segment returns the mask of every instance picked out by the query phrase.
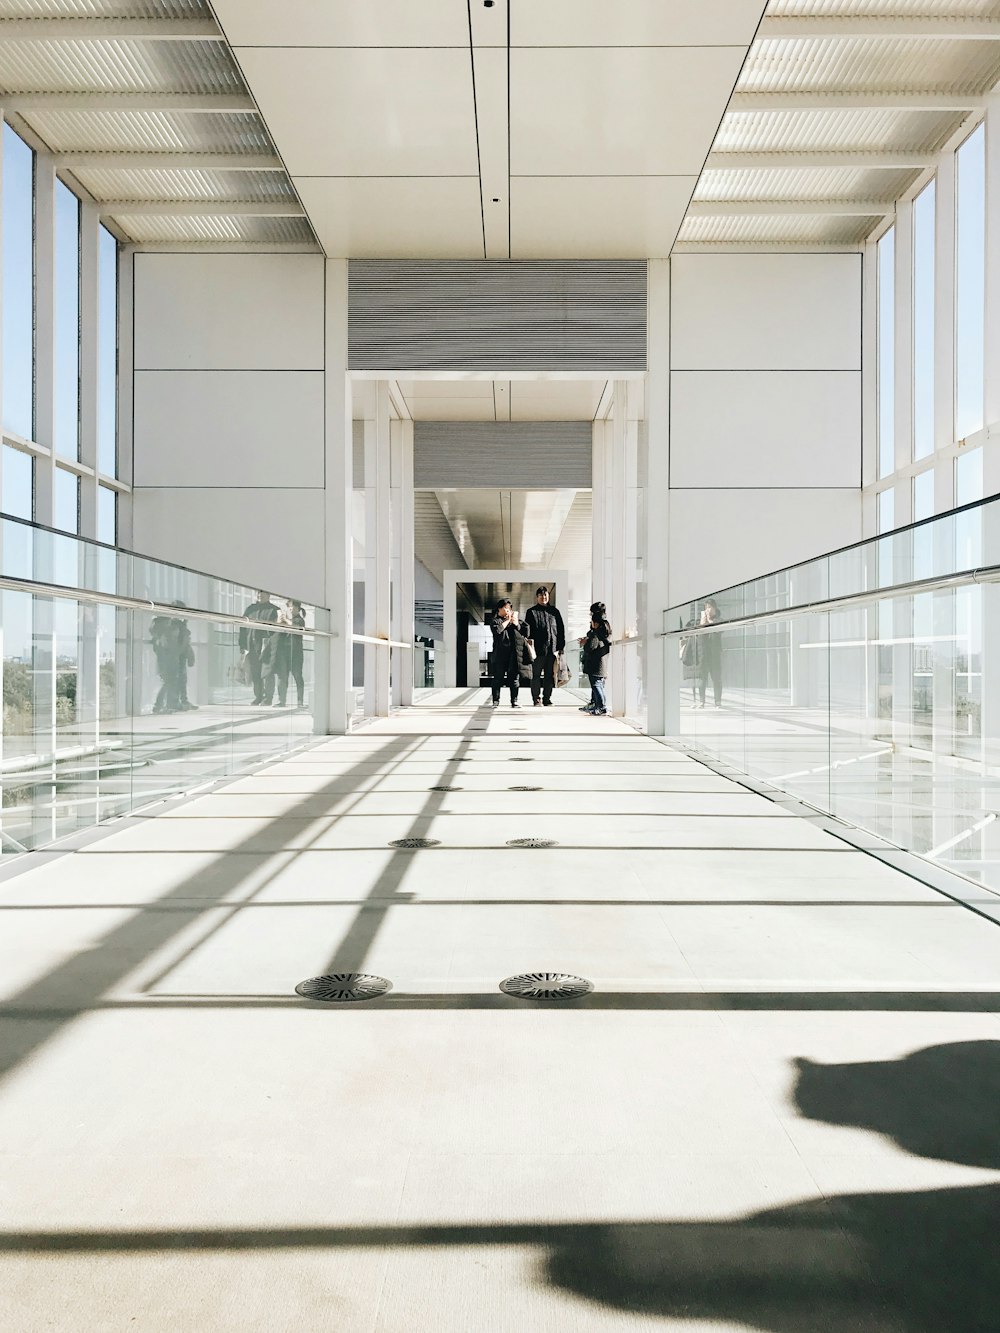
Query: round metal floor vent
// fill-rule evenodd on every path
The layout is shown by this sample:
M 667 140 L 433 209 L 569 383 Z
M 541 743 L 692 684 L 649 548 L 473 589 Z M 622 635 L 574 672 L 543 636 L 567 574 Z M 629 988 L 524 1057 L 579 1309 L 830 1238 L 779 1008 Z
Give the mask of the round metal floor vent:
M 440 845 L 440 840 L 421 837 L 406 837 L 390 841 L 388 846 L 399 849 L 422 849 L 431 848 Z
M 523 848 L 547 848 L 559 845 L 555 840 L 542 838 L 529 837 L 507 840 L 506 846 L 510 847 Z
M 332 1003 L 362 1001 L 386 994 L 392 987 L 392 983 L 384 978 L 370 974 L 352 973 L 344 973 L 319 976 L 301 982 L 295 988 L 296 993 L 305 998 L 317 1001 Z
M 506 994 L 522 998 L 538 1000 L 556 1000 L 577 998 L 593 991 L 593 983 L 581 977 L 555 972 L 539 972 L 514 976 L 506 979 L 500 985 L 500 990 Z
M 465 789 L 459 786 L 443 784 L 429 786 L 429 790 L 435 792 L 451 792 L 462 791 Z
M 534 792 L 543 790 L 543 788 L 539 786 L 523 785 L 515 785 L 508 788 L 509 791 L 524 792 Z

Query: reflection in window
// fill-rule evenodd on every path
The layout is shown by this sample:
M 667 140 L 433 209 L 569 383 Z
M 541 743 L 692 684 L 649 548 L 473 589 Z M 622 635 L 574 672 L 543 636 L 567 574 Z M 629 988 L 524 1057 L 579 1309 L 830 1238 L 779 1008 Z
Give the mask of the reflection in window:
M 55 201 L 55 419 L 55 451 L 75 459 L 79 457 L 80 299 L 80 201 L 61 181 L 57 181 Z
M 912 573 L 914 578 L 930 577 L 933 572 L 933 546 L 934 538 L 933 525 L 925 524 L 924 526 L 915 528 L 912 535 L 913 567 Z M 932 517 L 934 512 L 934 469 L 930 468 L 914 477 L 912 484 L 913 521 L 918 523 L 922 520 Z
M 3 512 L 30 521 L 33 517 L 34 479 L 34 461 L 31 456 L 10 446 L 3 446 L 2 479 Z
M 107 487 L 101 486 L 98 490 L 97 535 L 98 541 L 111 545 L 116 544 L 117 528 L 117 494 Z
M 957 439 L 962 439 L 983 427 L 984 405 L 984 303 L 985 281 L 985 128 L 981 125 L 966 141 L 956 154 L 957 180 L 956 229 L 956 377 L 955 432 Z
M 891 531 L 894 525 L 894 492 L 891 487 L 878 494 L 878 509 L 877 520 L 879 534 Z
M 116 457 L 117 411 L 117 311 L 118 289 L 117 266 L 118 252 L 116 239 L 104 226 L 99 227 L 98 402 L 98 470 L 106 475 L 117 476 Z
M 984 518 L 983 509 L 980 507 L 955 515 L 956 560 L 958 569 L 972 568 L 982 561 L 982 531 Z M 983 497 L 983 452 L 980 447 L 960 454 L 955 461 L 955 506 L 961 506 L 973 503 Z
M 890 229 L 878 243 L 877 254 L 878 306 L 878 410 L 879 476 L 886 476 L 892 473 L 895 467 L 894 431 L 895 427 L 894 392 L 895 351 L 894 344 L 894 229 Z
M 5 428 L 27 439 L 33 438 L 34 430 L 34 152 L 5 124 L 3 130 L 3 198 L 2 203 L 3 309 L 3 424 Z
M 955 506 L 960 506 L 977 501 L 983 497 L 983 449 L 974 449 L 959 454 L 955 462 Z
M 927 457 L 934 450 L 934 289 L 935 267 L 935 182 L 931 181 L 915 200 L 913 208 L 913 442 L 915 459 Z
M 932 468 L 913 477 L 913 521 L 917 522 L 932 516 L 934 512 L 934 473 Z
M 56 468 L 55 473 L 54 506 L 54 527 L 63 531 L 75 534 L 79 532 L 79 477 L 61 468 Z

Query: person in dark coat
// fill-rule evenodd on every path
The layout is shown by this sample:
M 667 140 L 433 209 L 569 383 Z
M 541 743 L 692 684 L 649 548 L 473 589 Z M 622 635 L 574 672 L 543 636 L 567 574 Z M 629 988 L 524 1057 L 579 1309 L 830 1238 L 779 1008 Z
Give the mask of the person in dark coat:
M 180 665 L 182 653 L 182 629 L 184 622 L 175 617 L 156 615 L 150 623 L 150 637 L 157 665 L 157 670 L 161 683 L 153 708 L 154 713 L 174 713 L 181 709 L 180 686 Z
M 704 709 L 708 679 L 712 678 L 714 697 L 714 706 L 719 709 L 722 705 L 722 637 L 720 632 L 701 635 L 701 653 L 699 673 L 699 705 Z M 699 623 L 703 627 L 717 623 L 722 617 L 715 599 L 710 598 L 706 601 Z
M 536 591 L 536 604 L 527 611 L 524 620 L 524 632 L 532 642 L 535 652 L 535 657 L 532 667 L 531 691 L 534 706 L 551 706 L 557 660 L 566 643 L 564 623 L 560 612 L 550 601 L 550 594 L 547 587 L 541 586 Z
M 295 683 L 297 707 L 302 708 L 304 700 L 303 660 L 304 652 L 304 640 L 301 634 L 282 633 L 277 636 L 278 640 L 276 655 L 276 677 L 278 698 L 276 706 L 283 708 L 286 704 L 289 675 Z M 305 626 L 305 616 L 300 602 L 292 600 L 282 614 L 279 622 L 302 630 Z
M 610 625 L 605 617 L 603 603 L 594 603 L 590 628 L 586 636 L 580 640 L 581 651 L 581 667 L 591 683 L 592 696 L 590 704 L 580 710 L 597 716 L 607 715 L 607 706 L 605 681 L 607 677 L 607 660 L 612 640 Z
M 508 684 L 512 708 L 518 708 L 518 691 L 521 683 L 530 684 L 532 679 L 530 658 L 523 629 L 519 624 L 509 599 L 502 599 L 497 604 L 490 626 L 493 638 L 492 667 L 492 699 L 494 708 L 499 706 L 502 687 Z
M 254 691 L 253 705 L 268 705 L 272 703 L 275 683 L 275 668 L 279 635 L 273 627 L 279 618 L 279 608 L 271 599 L 268 592 L 262 590 L 257 592 L 257 600 L 245 609 L 244 617 L 260 623 L 261 627 L 241 626 L 239 633 L 239 646 L 243 660 L 248 667 Z

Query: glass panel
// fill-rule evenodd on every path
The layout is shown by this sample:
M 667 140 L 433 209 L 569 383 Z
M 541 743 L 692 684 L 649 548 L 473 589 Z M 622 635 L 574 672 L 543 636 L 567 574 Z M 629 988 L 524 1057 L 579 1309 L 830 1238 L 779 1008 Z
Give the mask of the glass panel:
M 26 439 L 33 439 L 34 430 L 34 152 L 5 124 L 3 128 L 3 197 L 2 201 L 3 307 L 3 423 L 5 428 Z
M 894 291 L 894 229 L 890 229 L 878 243 L 877 254 L 878 304 L 878 386 L 879 476 L 888 476 L 895 470 L 895 424 L 894 401 L 895 356 L 894 321 L 895 314 Z
M 79 457 L 80 300 L 80 201 L 61 181 L 57 181 L 55 199 L 55 445 L 57 452 L 74 459 Z
M 930 455 L 934 448 L 934 324 L 935 216 L 936 189 L 933 180 L 913 202 L 913 431 L 914 458 L 919 459 Z
M 34 486 L 34 458 L 10 446 L 3 446 L 2 476 L 0 483 L 2 490 L 4 512 L 30 521 L 33 516 Z
M 985 128 L 981 125 L 957 152 L 956 251 L 956 380 L 955 433 L 957 439 L 962 439 L 983 427 L 984 402 L 985 220 Z
M 118 497 L 115 491 L 101 485 L 98 490 L 97 535 L 98 540 L 109 545 L 115 545 L 117 538 L 117 507 Z
M 983 497 L 983 453 L 981 447 L 959 454 L 955 461 L 955 504 L 959 506 L 971 503 Z
M 54 527 L 66 532 L 77 533 L 79 529 L 79 477 L 61 468 L 56 468 L 54 490 Z
M 101 225 L 99 231 L 98 358 L 98 470 L 105 475 L 117 477 L 117 352 L 118 330 L 118 247 L 116 239 Z
M 934 472 L 932 468 L 913 477 L 913 521 L 917 522 L 932 516 L 934 511 Z
M 890 532 L 894 525 L 894 491 L 891 487 L 877 494 L 877 525 L 879 533 Z

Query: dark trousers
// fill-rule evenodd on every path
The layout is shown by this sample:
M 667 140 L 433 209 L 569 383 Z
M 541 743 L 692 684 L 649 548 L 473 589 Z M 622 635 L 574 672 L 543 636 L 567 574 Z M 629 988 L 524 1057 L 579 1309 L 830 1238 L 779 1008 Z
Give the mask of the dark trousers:
M 506 683 L 509 687 L 511 704 L 516 703 L 518 695 L 520 682 L 518 664 L 515 658 L 505 664 L 495 664 L 492 687 L 492 697 L 494 702 L 499 702 L 502 688 Z
M 717 660 L 705 660 L 702 665 L 699 681 L 699 687 L 700 703 L 705 704 L 707 683 L 710 675 L 713 683 L 714 701 L 716 706 L 720 706 L 722 697 L 722 683 L 721 662 Z
M 533 700 L 537 701 L 541 695 L 545 703 L 550 702 L 555 684 L 555 671 L 557 656 L 555 652 L 551 651 L 546 653 L 538 653 L 532 665 L 532 673 L 531 692 Z
M 304 696 L 304 683 L 302 667 L 288 666 L 278 667 L 277 678 L 278 701 L 282 705 L 286 703 L 289 675 L 295 684 L 297 705 L 301 707 Z
M 251 677 L 254 693 L 254 702 L 270 704 L 273 700 L 275 681 L 274 663 L 270 653 L 261 658 L 251 650 L 248 656 Z

